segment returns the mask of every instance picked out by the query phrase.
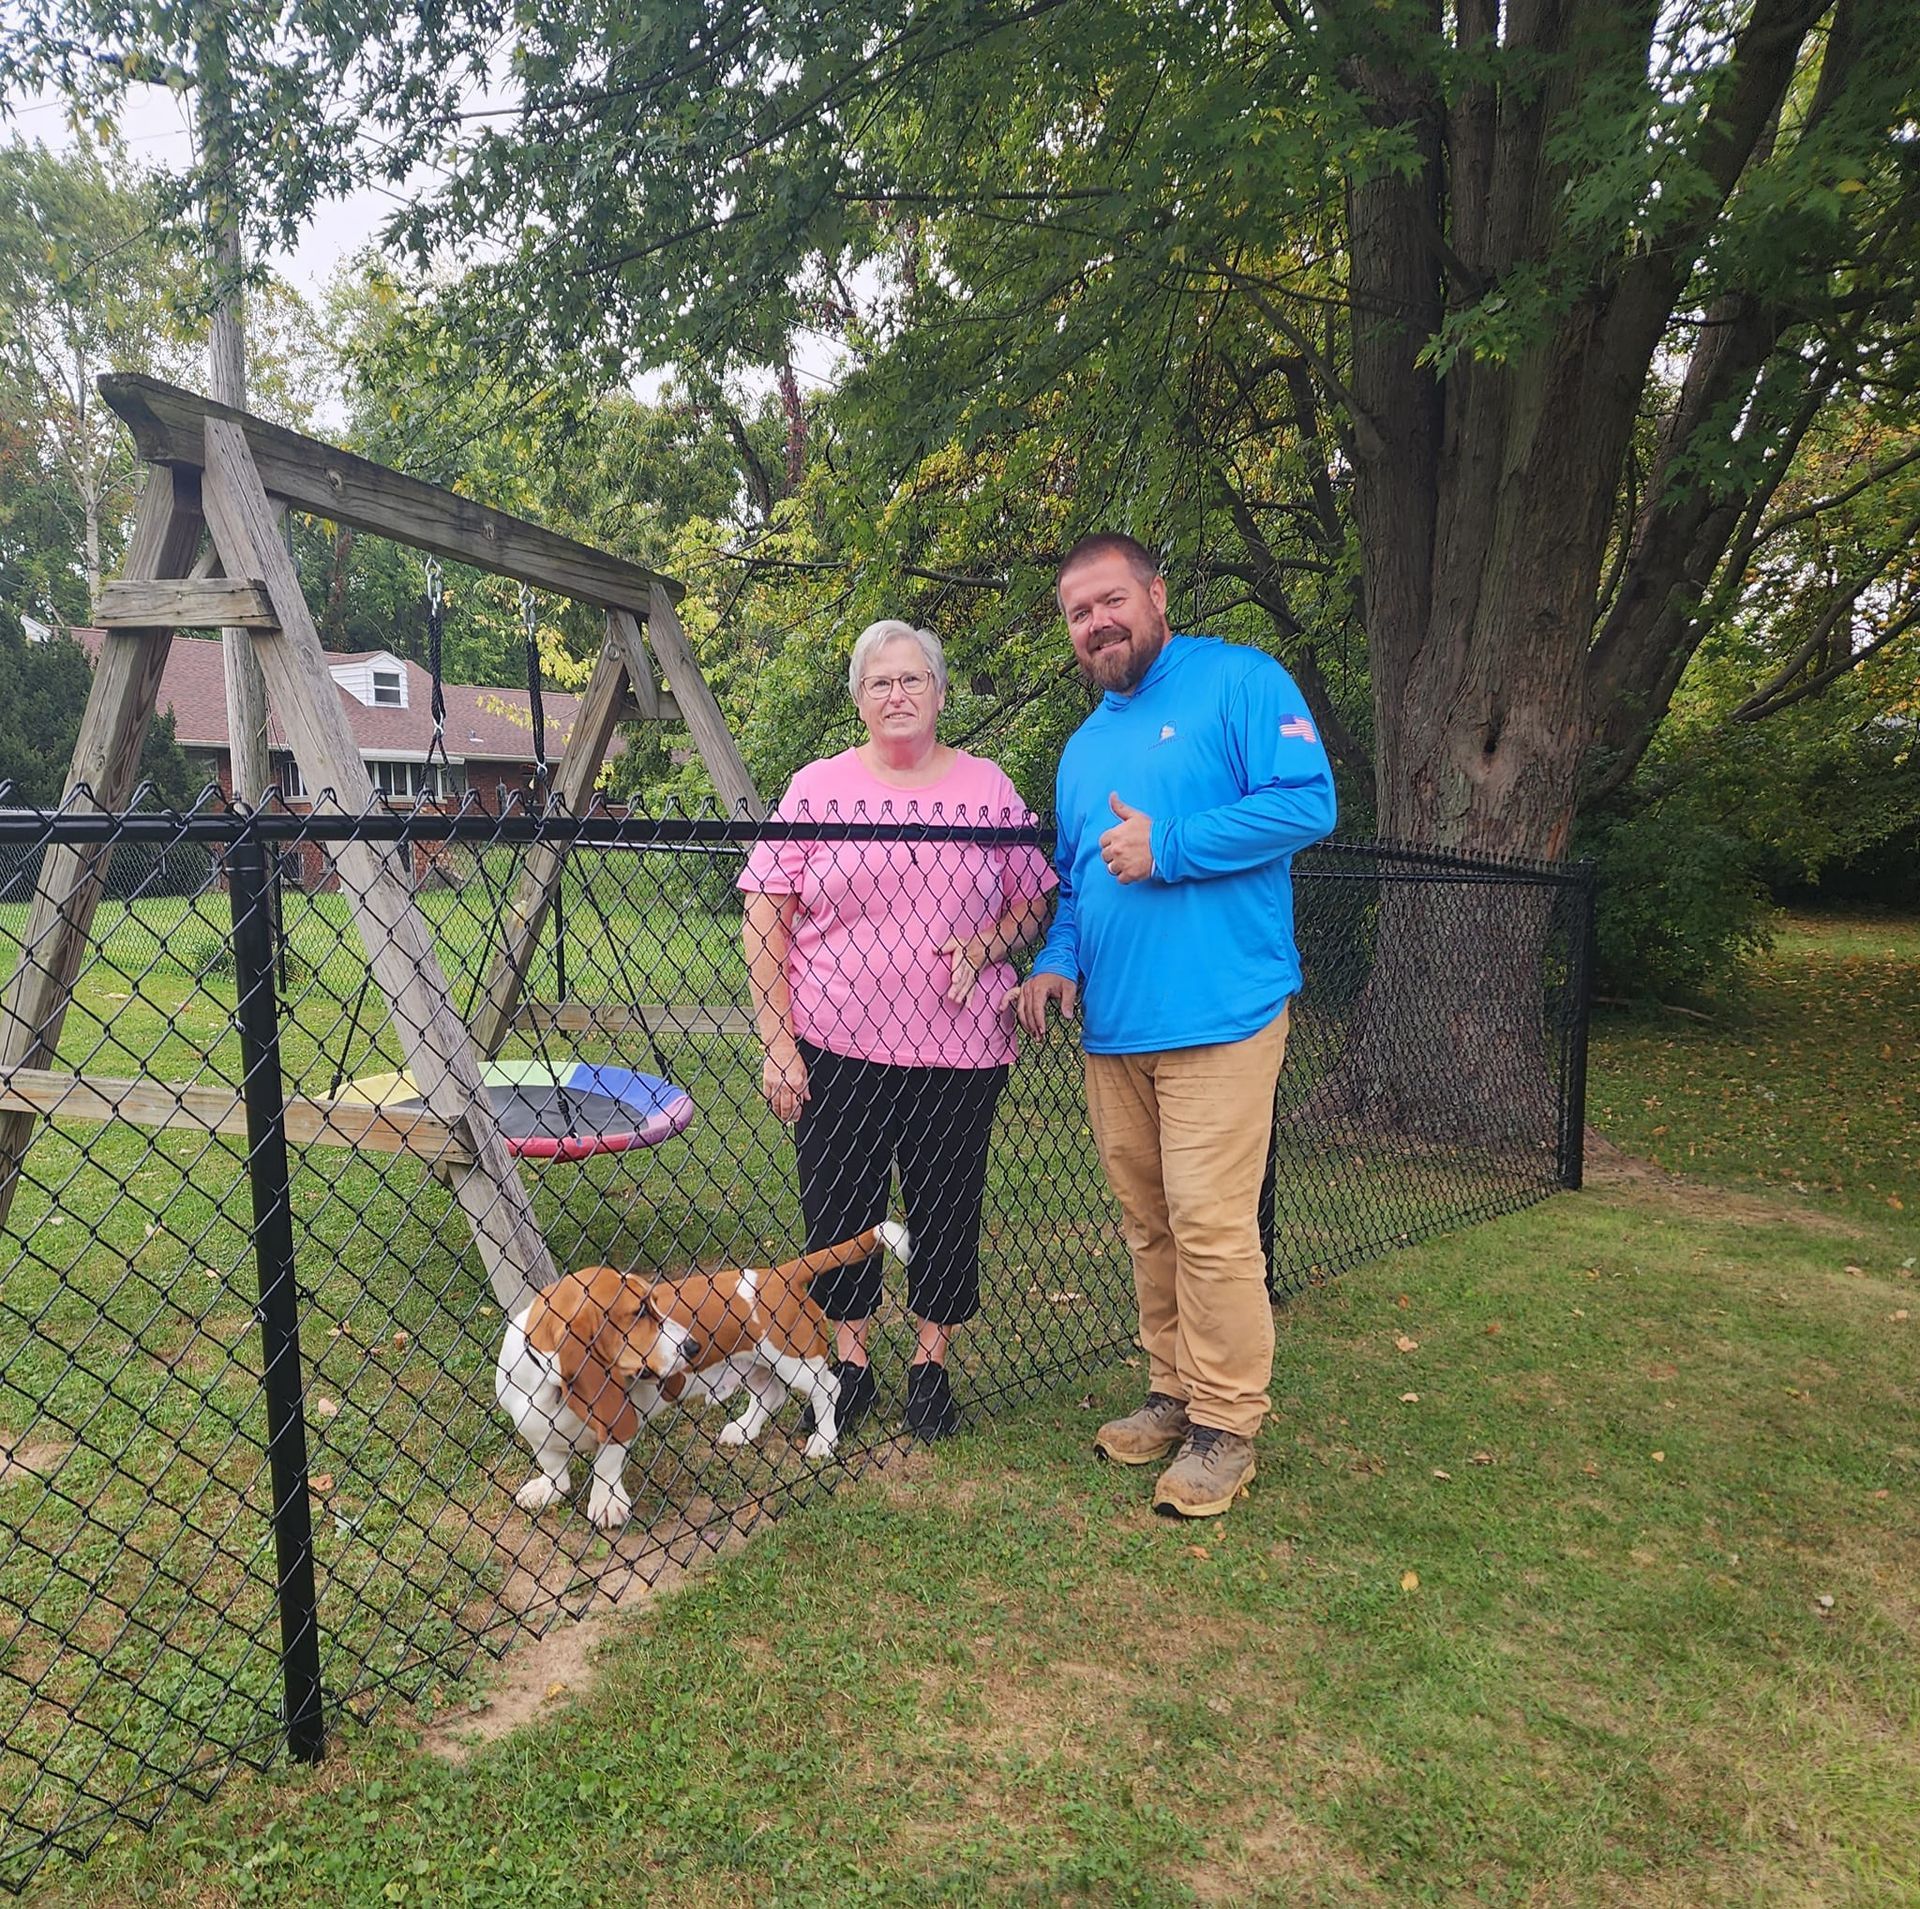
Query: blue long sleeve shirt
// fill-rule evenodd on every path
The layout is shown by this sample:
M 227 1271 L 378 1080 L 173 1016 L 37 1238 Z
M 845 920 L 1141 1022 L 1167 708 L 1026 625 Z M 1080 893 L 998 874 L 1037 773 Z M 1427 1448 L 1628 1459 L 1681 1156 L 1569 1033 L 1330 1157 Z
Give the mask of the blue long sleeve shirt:
M 1087 1052 L 1137 1053 L 1241 1040 L 1266 1027 L 1300 985 L 1293 929 L 1291 855 L 1331 832 L 1336 817 L 1330 765 L 1297 685 L 1274 658 L 1215 638 L 1173 636 L 1131 696 L 1109 692 L 1066 745 L 1056 781 L 1058 898 L 1054 923 L 1034 967 L 1078 982 Z M 1101 860 L 1100 837 L 1120 820 L 1109 804 L 1112 795 L 1151 817 L 1152 876 L 1122 885 Z

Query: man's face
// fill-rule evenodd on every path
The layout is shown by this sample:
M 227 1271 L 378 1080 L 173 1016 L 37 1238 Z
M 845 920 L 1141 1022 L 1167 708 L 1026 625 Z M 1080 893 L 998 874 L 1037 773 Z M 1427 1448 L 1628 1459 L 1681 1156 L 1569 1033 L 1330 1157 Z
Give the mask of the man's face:
M 1083 558 L 1061 576 L 1057 590 L 1076 658 L 1101 689 L 1129 695 L 1135 690 L 1169 638 L 1165 582 L 1159 575 L 1143 580 L 1125 555 L 1117 552 Z

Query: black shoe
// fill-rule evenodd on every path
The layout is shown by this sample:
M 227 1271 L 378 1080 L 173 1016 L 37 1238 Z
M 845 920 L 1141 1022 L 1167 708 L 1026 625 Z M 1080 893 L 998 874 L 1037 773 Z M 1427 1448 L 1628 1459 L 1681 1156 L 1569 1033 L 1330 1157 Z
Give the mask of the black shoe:
M 945 1365 L 928 1360 L 909 1367 L 905 1414 L 907 1430 L 923 1440 L 940 1440 L 955 1435 L 961 1428 Z
M 832 1369 L 838 1388 L 835 1420 L 837 1436 L 843 1436 L 873 1411 L 877 1401 L 877 1387 L 870 1364 L 836 1360 Z M 816 1429 L 813 1408 L 810 1402 L 803 1410 L 801 1431 L 809 1435 Z

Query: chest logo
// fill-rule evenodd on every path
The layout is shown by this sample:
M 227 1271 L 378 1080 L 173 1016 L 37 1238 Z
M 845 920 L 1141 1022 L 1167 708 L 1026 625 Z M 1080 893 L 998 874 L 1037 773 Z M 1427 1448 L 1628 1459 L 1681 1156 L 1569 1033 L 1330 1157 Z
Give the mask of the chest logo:
M 1169 723 L 1162 726 L 1156 743 L 1163 743 L 1175 739 L 1176 733 L 1174 725 Z

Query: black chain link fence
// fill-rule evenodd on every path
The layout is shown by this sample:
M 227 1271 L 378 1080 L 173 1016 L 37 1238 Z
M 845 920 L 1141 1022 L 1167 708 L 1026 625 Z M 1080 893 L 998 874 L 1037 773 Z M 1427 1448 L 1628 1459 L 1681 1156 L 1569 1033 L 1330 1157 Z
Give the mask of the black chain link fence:
M 953 924 L 993 922 L 1042 885 L 1045 833 L 484 812 L 242 817 L 209 803 L 192 816 L 0 813 L 0 1119 L 16 1162 L 0 1241 L 0 1885 L 18 1890 L 55 1851 L 84 1856 L 115 1818 L 147 1824 L 179 1788 L 206 1795 L 235 1763 L 318 1753 L 323 1727 L 391 1696 L 442 1708 L 471 1662 L 691 1558 L 895 1450 L 918 1315 L 952 1331 L 952 1395 L 964 1425 L 1129 1351 L 1135 1330 L 1129 1265 L 1089 1131 L 1075 1045 L 1060 1035 L 1013 1056 L 996 1000 L 1012 973 L 977 947 L 956 976 Z M 1276 1113 L 1262 1219 L 1277 1298 L 1396 1246 L 1578 1184 L 1591 885 L 1585 871 L 1459 863 L 1377 847 L 1322 846 L 1294 870 L 1305 975 Z M 834 1311 L 866 1316 L 876 1404 L 827 1457 L 809 1455 L 798 1396 L 749 1444 L 717 1436 L 733 1411 L 643 1386 L 624 1471 L 625 1523 L 597 1529 L 577 1462 L 573 1496 L 533 1513 L 515 1503 L 533 1456 L 494 1394 L 505 1317 L 474 1227 L 513 1240 L 514 1194 L 469 1166 L 462 1133 L 430 1118 L 435 960 L 451 1016 L 486 1029 L 517 926 L 531 953 L 488 1082 L 555 1273 L 597 1264 L 652 1279 L 788 1260 L 808 1243 L 792 1128 L 774 1115 L 761 1032 L 783 1004 L 751 983 L 754 926 L 804 936 L 778 894 L 804 843 L 831 886 L 837 851 L 891 857 L 900 946 L 840 949 L 861 978 L 789 1002 L 810 1110 L 800 1132 L 814 1242 L 905 1211 L 926 1239 L 918 1270 L 839 1273 Z M 62 923 L 84 919 L 91 885 L 101 890 L 70 986 L 54 967 Z M 871 1079 L 830 1079 L 840 1047 L 905 1089 L 888 1101 Z M 558 864 L 554 905 L 527 908 L 524 882 Z M 34 904 L 43 869 L 65 868 L 59 910 Z M 370 961 L 361 919 L 386 907 L 380 966 Z M 906 1201 L 886 1192 L 889 1155 L 907 1172 Z

